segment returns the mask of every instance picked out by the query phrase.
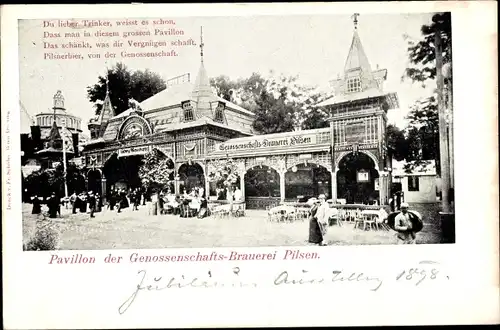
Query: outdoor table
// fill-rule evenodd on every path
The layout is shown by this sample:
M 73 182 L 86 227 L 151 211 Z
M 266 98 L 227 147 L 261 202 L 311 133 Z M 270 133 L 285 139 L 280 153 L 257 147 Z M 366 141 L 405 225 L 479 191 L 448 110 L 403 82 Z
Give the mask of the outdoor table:
M 295 208 L 291 206 L 284 205 L 280 205 L 270 209 L 268 213 L 269 219 L 271 222 L 275 216 L 280 215 L 280 219 L 278 220 L 286 220 L 290 214 L 294 213 L 295 212 Z
M 370 221 L 374 221 L 375 223 L 376 228 L 378 229 L 380 224 L 381 228 L 387 229 L 384 223 L 383 224 L 384 219 L 382 219 L 381 215 L 380 210 L 363 210 L 361 213 L 362 217 L 363 215 L 364 220 Z

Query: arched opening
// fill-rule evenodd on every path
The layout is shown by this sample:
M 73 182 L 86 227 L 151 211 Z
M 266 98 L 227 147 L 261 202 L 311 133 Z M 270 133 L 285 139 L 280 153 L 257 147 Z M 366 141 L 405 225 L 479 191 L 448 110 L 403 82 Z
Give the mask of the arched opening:
M 280 197 L 280 180 L 278 172 L 272 168 L 264 165 L 254 167 L 248 170 L 245 175 L 245 192 L 247 197 Z
M 148 193 L 148 194 L 154 191 L 167 190 L 174 192 L 175 188 L 174 182 L 174 163 L 172 159 L 159 149 L 154 148 L 144 156 L 143 161 L 139 169 L 139 175 L 142 184 Z
M 245 197 L 247 209 L 263 209 L 280 201 L 280 178 L 278 172 L 273 168 L 263 165 L 259 165 L 247 170 L 244 178 L 245 188 Z
M 331 173 L 324 166 L 309 163 L 309 164 L 302 163 L 289 168 L 285 175 L 285 195 L 287 199 L 294 200 L 307 200 L 312 197 L 316 197 L 324 193 L 329 199 L 332 196 L 331 191 Z
M 205 178 L 204 174 L 203 169 L 200 164 L 194 163 L 185 163 L 180 166 L 178 171 L 179 179 L 179 184 L 180 194 L 184 193 L 184 189 L 188 193 L 195 188 L 205 188 Z
M 361 152 L 357 153 L 349 153 L 340 160 L 337 175 L 337 199 L 345 199 L 348 204 L 370 204 L 379 199 L 379 191 L 375 184 L 375 183 L 379 176 L 379 174 L 375 167 L 374 161 L 367 155 Z
M 102 176 L 101 172 L 97 169 L 92 169 L 88 171 L 87 176 L 87 190 L 95 193 L 99 193 L 102 197 Z
M 114 153 L 106 162 L 103 169 L 104 175 L 107 179 L 106 194 L 113 188 L 126 190 L 141 187 L 141 181 L 138 174 L 140 165 L 142 164 L 143 156 L 141 155 L 136 155 L 124 157 L 118 157 L 118 153 Z

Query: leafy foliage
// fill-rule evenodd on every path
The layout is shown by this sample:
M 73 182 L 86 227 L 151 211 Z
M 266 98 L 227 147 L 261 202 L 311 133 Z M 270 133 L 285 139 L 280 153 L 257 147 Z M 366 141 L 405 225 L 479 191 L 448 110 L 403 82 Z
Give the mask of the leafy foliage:
M 445 62 L 451 62 L 452 54 L 451 16 L 450 12 L 434 14 L 430 25 L 422 25 L 421 30 L 422 39 L 417 41 L 410 40 L 406 35 L 408 42 L 408 57 L 411 65 L 406 69 L 402 79 L 408 78 L 415 82 L 419 82 L 425 84 L 426 81 L 435 79 L 436 74 L 435 59 L 435 50 L 434 46 L 435 30 L 440 31 L 442 39 L 443 58 Z
M 59 243 L 59 235 L 53 223 L 44 219 L 37 219 L 37 227 L 35 232 L 32 238 L 24 245 L 23 249 L 26 251 L 46 251 L 57 250 Z
M 315 87 L 299 85 L 297 76 L 275 75 L 272 70 L 267 78 L 257 73 L 253 73 L 249 78 L 232 81 L 226 76 L 215 77 L 211 82 L 217 94 L 221 97 L 237 104 L 255 113 L 256 117 L 253 127 L 258 133 L 267 134 L 293 131 L 295 127 L 300 126 L 305 129 L 327 127 L 327 115 L 319 110 L 313 108 L 314 105 L 324 99 L 325 95 L 317 91 Z
M 324 112 L 319 109 L 315 109 L 306 114 L 306 118 L 303 122 L 302 124 L 302 128 L 305 129 L 311 129 L 324 128 L 329 127 L 329 123 L 327 119 L 328 115 Z
M 31 195 L 36 194 L 39 196 L 48 196 L 53 192 L 60 196 L 64 196 L 64 169 L 63 164 L 59 164 L 56 168 L 42 168 L 29 174 L 25 180 L 25 187 Z M 67 164 L 66 182 L 68 189 L 68 193 L 71 194 L 74 192 L 80 192 L 86 189 L 84 173 L 82 169 L 73 164 Z
M 123 63 L 118 63 L 112 68 L 107 70 L 107 74 L 109 90 L 109 95 L 116 115 L 125 111 L 135 104 L 129 100 L 134 100 L 137 102 L 141 102 L 166 88 L 166 84 L 159 74 L 147 70 L 143 71 L 138 70 L 133 72 L 128 69 Z M 97 84 L 87 87 L 87 96 L 90 102 L 94 103 L 95 111 L 97 116 L 102 108 L 102 103 L 106 95 L 106 76 L 99 76 Z
M 416 103 L 411 109 L 407 117 L 409 120 L 409 125 L 406 130 L 407 134 L 408 154 L 406 159 L 413 162 L 413 167 L 424 165 L 427 160 L 435 159 L 436 163 L 436 168 L 439 174 L 440 149 L 439 146 L 439 128 L 437 104 L 435 97 L 433 96 Z M 411 166 L 408 171 L 412 170 Z
M 417 166 L 425 165 L 426 161 L 432 159 L 436 160 L 436 168 L 438 172 L 440 168 L 438 111 L 436 97 L 433 95 L 422 100 L 418 100 L 411 108 L 407 117 L 409 124 L 406 129 L 407 161 L 414 162 L 408 166 L 407 171 L 410 171 Z M 448 12 L 433 15 L 431 24 L 421 26 L 421 32 L 422 38 L 417 41 L 408 40 L 408 57 L 410 63 L 403 76 L 402 79 L 410 78 L 413 82 L 421 83 L 424 88 L 428 81 L 434 81 L 436 76 L 435 51 L 434 39 L 436 31 L 439 31 L 442 41 L 443 59 L 445 63 L 451 63 L 452 51 L 451 14 Z M 452 76 L 446 82 L 450 87 L 452 83 Z
M 174 165 L 171 159 L 167 157 L 157 149 L 154 149 L 145 155 L 143 162 L 139 168 L 139 177 L 141 181 L 146 189 L 153 188 L 162 188 L 169 184 L 173 182 Z
M 408 152 L 408 148 L 407 141 L 405 137 L 404 132 L 396 126 L 389 124 L 386 129 L 386 133 L 388 148 L 392 154 L 393 158 L 399 161 L 401 161 L 407 158 Z
M 237 164 L 231 159 L 220 159 L 216 160 L 212 163 L 213 167 L 213 171 L 208 174 L 208 178 L 209 182 L 214 182 L 219 187 L 233 187 L 238 181 L 240 177 L 239 177 Z

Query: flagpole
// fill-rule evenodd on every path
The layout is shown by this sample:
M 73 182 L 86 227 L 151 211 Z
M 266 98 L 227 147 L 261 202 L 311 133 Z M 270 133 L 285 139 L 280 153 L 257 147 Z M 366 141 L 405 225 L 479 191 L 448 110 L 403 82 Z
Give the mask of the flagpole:
M 66 175 L 67 177 L 66 157 L 65 135 L 66 122 L 66 118 L 62 118 L 62 133 L 61 135 L 62 139 L 63 161 L 63 168 L 64 174 L 63 172 L 64 183 L 65 195 L 65 199 L 69 198 L 68 197 L 68 193 L 67 180 Z

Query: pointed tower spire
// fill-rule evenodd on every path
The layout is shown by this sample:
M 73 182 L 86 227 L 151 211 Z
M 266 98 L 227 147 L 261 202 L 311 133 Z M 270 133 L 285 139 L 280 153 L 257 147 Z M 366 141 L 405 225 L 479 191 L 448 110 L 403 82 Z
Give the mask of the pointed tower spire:
M 373 72 L 367 56 L 362 45 L 358 32 L 358 18 L 360 14 L 356 13 L 351 16 L 353 20 L 354 26 L 353 36 L 351 44 L 347 58 L 345 63 L 344 74 L 346 75 L 350 72 L 359 72 L 358 78 L 360 78 L 362 87 L 363 90 L 375 87 L 379 86 L 378 85 L 373 76 Z M 349 74 L 351 76 L 353 74 Z
M 97 122 L 100 126 L 99 133 L 99 137 L 103 136 L 109 120 L 110 119 L 115 116 L 115 112 L 110 99 L 109 86 L 109 72 L 107 69 L 106 80 L 106 95 L 102 105 L 101 111 Z
M 203 54 L 204 56 L 203 49 L 204 45 L 203 40 L 203 28 L 201 25 L 200 30 L 200 51 L 201 59 L 201 63 L 203 63 Z
M 212 117 L 211 103 L 217 99 L 213 93 L 208 75 L 204 66 L 204 51 L 203 34 L 203 30 L 201 26 L 200 33 L 201 31 L 200 40 L 200 49 L 201 61 L 199 70 L 197 75 L 192 93 L 192 99 L 195 103 L 195 117 L 198 118 L 205 116 Z

